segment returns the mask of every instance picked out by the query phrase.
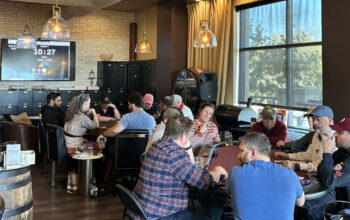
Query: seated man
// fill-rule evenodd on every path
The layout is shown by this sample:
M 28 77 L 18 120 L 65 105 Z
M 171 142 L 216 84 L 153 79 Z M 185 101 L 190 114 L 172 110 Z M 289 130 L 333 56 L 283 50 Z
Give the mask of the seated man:
M 278 147 L 282 148 L 286 153 L 287 150 L 290 154 L 291 153 L 303 152 L 307 150 L 309 146 L 312 142 L 313 137 L 315 133 L 314 129 L 313 128 L 313 121 L 311 113 L 316 107 L 317 106 L 312 106 L 314 107 L 309 108 L 304 116 L 305 117 L 307 117 L 309 125 L 309 133 L 305 135 L 301 138 L 297 140 L 288 142 L 285 142 L 281 140 L 276 143 L 276 147 Z
M 280 165 L 276 164 L 270 162 L 270 145 L 268 140 L 264 134 L 258 133 L 251 133 L 244 136 L 241 140 L 239 147 L 239 152 L 238 157 L 243 164 L 242 166 L 237 166 L 232 169 L 226 184 L 226 190 L 231 196 L 234 219 L 242 219 L 246 220 L 253 219 L 265 220 L 277 219 L 292 220 L 294 212 L 295 205 L 302 206 L 305 201 L 304 193 L 298 177 L 295 172 Z
M 164 134 L 166 124 L 168 119 L 172 118 L 181 114 L 176 110 L 171 108 L 165 111 L 162 118 L 163 118 L 160 124 L 156 125 L 152 130 L 152 136 L 150 137 L 146 146 L 146 148 L 145 152 L 147 152 L 153 143 L 158 140 L 162 138 Z
M 154 98 L 152 94 L 147 93 L 144 97 L 144 107 L 143 107 L 145 112 L 146 112 L 152 116 L 156 119 L 160 116 L 160 109 L 159 105 L 155 102 L 154 103 Z
M 144 111 L 143 108 L 144 104 L 142 95 L 139 93 L 135 93 L 131 95 L 130 95 L 128 99 L 128 106 L 130 113 L 124 115 L 119 122 L 119 123 L 105 131 L 98 138 L 98 140 L 105 137 L 112 137 L 118 134 L 124 130 L 127 129 L 144 129 L 149 131 L 149 135 L 153 134 L 152 133 L 152 129 L 156 124 L 154 118 Z
M 267 106 L 265 107 L 264 107 L 261 113 L 262 117 L 262 121 L 260 122 L 256 122 L 248 131 L 248 133 L 256 132 L 265 134 L 269 140 L 271 145 L 275 145 L 278 141 L 282 140 L 283 141 L 288 141 L 289 139 L 287 128 L 284 123 L 283 123 L 276 118 L 276 112 L 273 107 Z
M 98 103 L 98 106 L 96 107 L 95 108 L 96 113 L 99 120 L 99 122 L 104 121 L 119 120 L 121 116 L 117 108 L 114 104 L 112 104 L 110 99 L 107 95 L 103 95 L 100 99 Z
M 313 136 L 312 141 L 308 148 L 306 152 L 292 153 L 288 154 L 281 152 L 276 152 L 275 155 L 277 157 L 281 157 L 285 159 L 290 159 L 295 161 L 288 160 L 283 162 L 283 165 L 291 168 L 292 169 L 304 170 L 310 172 L 316 172 L 318 164 L 322 161 L 322 153 L 323 153 L 321 141 L 329 137 L 333 136 L 334 133 L 329 126 L 329 125 L 333 124 L 333 111 L 327 106 L 322 105 L 316 107 L 311 113 L 313 120 L 313 126 L 316 131 Z
M 183 113 L 185 117 L 187 117 L 192 120 L 194 120 L 193 114 L 190 108 L 183 103 L 182 101 L 182 97 L 179 95 L 174 94 L 174 95 L 171 96 L 172 106 L 173 107 L 179 108 Z
M 212 187 L 220 180 L 220 176 L 227 177 L 227 173 L 224 168 L 217 166 L 212 170 L 208 171 L 200 169 L 193 164 L 185 150 L 186 148 L 190 147 L 189 138 L 189 134 L 192 124 L 191 120 L 183 116 L 178 116 L 168 120 L 165 130 L 164 137 L 153 144 L 147 153 L 143 162 L 136 187 L 133 192 L 150 219 L 159 219 L 163 220 L 168 219 L 176 220 L 189 219 L 210 219 L 187 211 L 188 201 L 188 187 L 193 186 L 202 189 L 207 189 Z
M 41 111 L 42 118 L 42 122 L 45 124 L 51 124 L 56 125 L 60 127 L 64 127 L 64 122 L 65 114 L 61 108 L 62 101 L 60 93 L 52 92 L 47 95 L 47 105 L 42 106 Z
M 317 170 L 322 184 L 327 187 L 330 187 L 328 195 L 315 201 L 313 200 L 306 202 L 304 208 L 309 209 L 308 214 L 308 219 L 323 219 L 323 211 L 324 207 L 328 202 L 336 200 L 336 199 L 344 201 L 350 201 L 350 118 L 346 118 L 341 122 L 336 125 L 329 125 L 336 132 L 333 138 L 322 141 L 323 155 L 323 160 L 319 165 Z M 335 207 L 332 214 L 336 214 L 338 210 Z M 336 152 L 336 144 L 339 149 Z M 334 188 L 336 192 L 336 198 L 335 195 Z

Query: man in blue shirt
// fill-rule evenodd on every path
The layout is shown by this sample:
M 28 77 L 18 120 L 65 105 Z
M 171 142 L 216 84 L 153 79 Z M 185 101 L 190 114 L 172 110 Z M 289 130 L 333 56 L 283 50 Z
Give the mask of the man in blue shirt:
M 103 134 L 98 137 L 98 140 L 105 137 L 112 137 L 127 129 L 144 129 L 149 131 L 149 133 L 150 137 L 152 133 L 152 129 L 156 124 L 155 119 L 150 115 L 143 110 L 144 103 L 143 96 L 139 93 L 135 93 L 131 95 L 130 95 L 128 99 L 128 106 L 130 113 L 125 114 L 121 119 L 119 123 L 105 131 Z
M 278 219 L 289 220 L 293 220 L 294 209 L 295 205 L 302 206 L 305 201 L 304 193 L 298 177 L 291 169 L 270 162 L 270 142 L 264 134 L 260 133 L 251 133 L 244 136 L 241 140 L 239 147 L 239 152 L 238 157 L 243 165 L 239 166 L 233 168 L 226 184 L 226 189 L 227 193 L 231 194 L 234 219 L 242 219 L 247 220 L 251 219 L 268 220 Z

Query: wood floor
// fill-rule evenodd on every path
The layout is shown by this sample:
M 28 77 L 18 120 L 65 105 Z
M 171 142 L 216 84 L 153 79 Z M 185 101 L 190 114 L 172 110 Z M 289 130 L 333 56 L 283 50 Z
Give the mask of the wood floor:
M 86 198 L 76 195 L 68 194 L 64 188 L 65 172 L 62 166 L 57 168 L 58 177 L 56 178 L 58 181 L 58 186 L 63 189 L 55 189 L 50 187 L 51 175 L 51 168 L 49 163 L 46 170 L 43 169 L 43 163 L 41 162 L 31 167 L 32 183 L 34 202 L 34 220 L 80 220 L 105 219 L 107 220 L 112 219 L 116 220 L 122 218 L 122 211 L 123 207 L 118 197 L 114 197 L 112 193 L 112 183 L 104 183 L 103 186 L 106 190 L 106 195 L 95 198 Z

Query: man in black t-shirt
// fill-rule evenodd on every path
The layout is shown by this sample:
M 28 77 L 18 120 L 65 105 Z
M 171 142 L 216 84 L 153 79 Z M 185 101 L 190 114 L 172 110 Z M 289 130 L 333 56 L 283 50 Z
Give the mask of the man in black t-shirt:
M 160 111 L 161 111 L 159 106 L 155 101 L 154 103 L 154 98 L 152 94 L 147 93 L 144 97 L 144 108 L 143 108 L 145 112 L 146 112 L 152 116 L 156 119 L 160 116 Z
M 120 118 L 120 114 L 117 108 L 114 104 L 112 104 L 110 99 L 107 95 L 103 95 L 100 99 L 98 103 L 98 105 L 95 109 L 97 116 L 100 122 L 103 121 L 119 120 Z
M 51 124 L 56 125 L 60 127 L 64 127 L 64 120 L 65 114 L 61 108 L 62 100 L 60 93 L 52 92 L 47 95 L 47 105 L 41 107 L 42 122 L 45 124 Z

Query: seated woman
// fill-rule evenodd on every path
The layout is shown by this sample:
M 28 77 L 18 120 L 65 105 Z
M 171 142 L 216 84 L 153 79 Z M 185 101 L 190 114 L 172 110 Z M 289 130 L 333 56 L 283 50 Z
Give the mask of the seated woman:
M 86 149 L 92 145 L 94 149 L 99 149 L 98 144 L 94 141 L 89 141 L 83 138 L 83 134 L 84 135 L 88 129 L 95 129 L 99 127 L 99 123 L 97 115 L 94 108 L 90 108 L 90 104 L 91 100 L 88 94 L 82 94 L 73 98 L 69 107 L 66 113 L 64 129 L 65 133 L 65 138 L 67 149 L 69 154 L 75 153 L 75 151 L 82 149 Z M 89 115 L 92 115 L 92 121 L 89 117 Z
M 100 99 L 98 103 L 98 105 L 95 109 L 98 119 L 100 122 L 103 121 L 120 120 L 121 117 L 119 112 L 116 106 L 112 103 L 111 102 L 110 98 L 106 95 L 103 95 Z
M 219 136 L 217 127 L 214 123 L 210 121 L 214 112 L 215 107 L 212 103 L 208 102 L 204 102 L 200 107 L 199 112 L 199 117 L 194 120 L 192 128 L 190 134 L 190 142 L 195 155 L 198 155 L 200 151 L 202 146 L 206 146 L 211 145 L 215 142 L 220 142 L 220 136 Z

